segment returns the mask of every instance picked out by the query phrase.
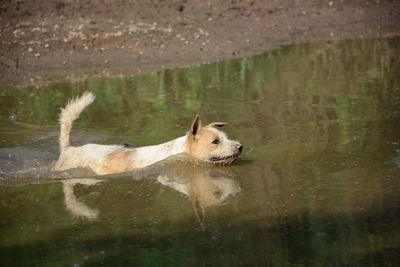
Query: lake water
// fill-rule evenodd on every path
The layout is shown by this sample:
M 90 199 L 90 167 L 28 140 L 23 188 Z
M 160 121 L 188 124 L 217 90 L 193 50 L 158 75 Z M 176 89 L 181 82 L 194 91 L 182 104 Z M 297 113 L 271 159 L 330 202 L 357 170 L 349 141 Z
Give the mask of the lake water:
M 205 266 L 400 266 L 400 38 L 387 39 L 347 41 L 287 46 L 258 56 L 181 69 L 165 70 L 129 78 L 107 78 L 77 83 L 60 83 L 37 88 L 0 87 L 0 258 L 2 266 L 30 265 L 43 266 L 50 265 Z M 205 123 L 215 121 L 226 121 L 231 123 L 225 130 L 229 136 L 245 145 L 242 155 L 232 166 L 210 167 L 181 156 L 136 172 L 99 177 L 84 169 L 54 173 L 50 171 L 51 163 L 58 158 L 58 112 L 71 98 L 79 95 L 89 90 L 97 95 L 96 101 L 84 111 L 74 125 L 71 142 L 74 146 L 89 143 L 147 145 L 161 143 L 186 134 L 196 113 L 200 113 Z

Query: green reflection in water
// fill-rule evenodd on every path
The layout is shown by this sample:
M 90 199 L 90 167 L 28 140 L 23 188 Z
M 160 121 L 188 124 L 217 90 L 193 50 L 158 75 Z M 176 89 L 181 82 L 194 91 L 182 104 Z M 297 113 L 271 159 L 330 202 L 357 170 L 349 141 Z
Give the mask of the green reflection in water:
M 242 159 L 232 166 L 220 168 L 197 167 L 191 163 L 172 162 L 140 174 L 122 175 L 97 183 L 88 181 L 69 185 L 60 182 L 16 187 L 0 187 L 0 247 L 1 262 L 6 265 L 87 264 L 199 266 L 276 265 L 330 266 L 335 265 L 378 266 L 400 266 L 400 180 L 400 38 L 389 39 L 333 42 L 321 44 L 293 45 L 255 57 L 227 61 L 183 69 L 166 70 L 132 78 L 95 80 L 72 84 L 64 83 L 37 89 L 1 88 L 0 95 L 0 169 L 7 185 L 23 184 L 30 180 L 12 180 L 13 173 L 32 167 L 33 159 L 44 165 L 57 158 L 58 112 L 68 99 L 88 90 L 98 95 L 95 103 L 84 112 L 72 131 L 72 142 L 77 145 L 89 142 L 110 143 L 130 143 L 138 146 L 163 142 L 185 134 L 195 113 L 200 113 L 206 121 L 228 121 L 231 125 L 226 131 L 246 146 Z M 33 178 L 37 171 L 27 171 Z

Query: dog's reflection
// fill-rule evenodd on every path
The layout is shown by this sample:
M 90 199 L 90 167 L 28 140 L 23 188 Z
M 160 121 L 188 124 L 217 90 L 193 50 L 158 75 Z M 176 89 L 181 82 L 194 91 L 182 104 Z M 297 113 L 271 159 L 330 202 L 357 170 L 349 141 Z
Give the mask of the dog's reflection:
M 228 197 L 240 192 L 241 189 L 238 182 L 235 179 L 235 175 L 228 167 L 205 167 L 195 166 L 193 167 L 185 166 L 185 168 L 172 168 L 159 175 L 157 179 L 163 185 L 168 186 L 188 196 L 193 206 L 194 211 L 199 221 L 202 228 L 204 228 L 205 208 L 212 206 L 223 204 Z
M 229 167 L 203 166 L 182 162 L 176 159 L 156 167 L 157 179 L 160 183 L 186 195 L 191 201 L 193 208 L 202 228 L 204 228 L 205 208 L 216 205 L 220 205 L 231 196 L 241 191 L 238 181 L 237 183 L 234 172 Z M 62 181 L 66 208 L 69 212 L 78 217 L 83 217 L 92 220 L 96 220 L 99 215 L 99 211 L 89 207 L 78 199 L 74 193 L 74 187 L 78 184 L 89 186 L 95 185 L 104 181 L 103 179 L 83 178 L 78 179 L 70 179 Z M 154 168 L 141 175 L 137 175 L 134 177 L 148 177 L 149 173 L 153 173 Z
M 75 196 L 74 191 L 74 186 L 78 184 L 87 185 L 91 186 L 102 182 L 102 180 L 95 179 L 89 178 L 84 178 L 80 179 L 71 179 L 62 181 L 63 185 L 63 189 L 65 200 L 66 209 L 76 216 L 80 217 L 84 217 L 90 220 L 96 220 L 99 214 L 99 211 L 91 208 L 82 202 Z

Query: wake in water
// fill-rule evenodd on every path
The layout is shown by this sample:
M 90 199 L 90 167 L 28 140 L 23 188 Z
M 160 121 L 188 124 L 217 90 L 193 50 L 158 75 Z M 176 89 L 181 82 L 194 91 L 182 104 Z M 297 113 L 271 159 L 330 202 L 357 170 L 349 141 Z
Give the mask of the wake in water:
M 51 170 L 57 155 L 47 151 L 29 147 L 18 147 L 14 148 L 6 148 L 0 149 L 0 185 L 7 186 L 15 186 L 28 184 L 47 183 L 56 180 L 69 179 L 69 178 L 94 176 L 94 173 L 90 169 L 84 168 L 73 169 L 65 171 L 56 172 Z

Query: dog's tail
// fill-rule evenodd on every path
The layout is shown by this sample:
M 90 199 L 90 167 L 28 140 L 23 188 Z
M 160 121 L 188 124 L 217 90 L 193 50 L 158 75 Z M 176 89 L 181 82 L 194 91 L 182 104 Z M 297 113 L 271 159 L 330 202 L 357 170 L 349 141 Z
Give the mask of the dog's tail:
M 65 108 L 61 110 L 61 113 L 59 118 L 60 126 L 61 130 L 60 131 L 59 143 L 60 153 L 61 153 L 71 145 L 69 139 L 70 133 L 72 126 L 73 121 L 78 118 L 81 113 L 85 107 L 91 104 L 95 99 L 95 95 L 90 92 L 85 92 L 81 97 L 76 99 L 69 102 Z

